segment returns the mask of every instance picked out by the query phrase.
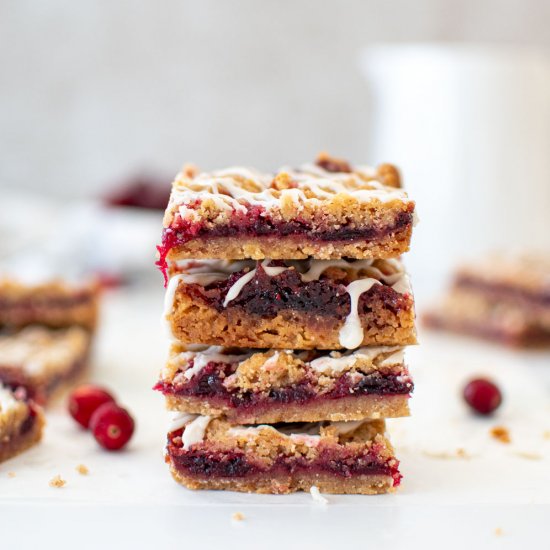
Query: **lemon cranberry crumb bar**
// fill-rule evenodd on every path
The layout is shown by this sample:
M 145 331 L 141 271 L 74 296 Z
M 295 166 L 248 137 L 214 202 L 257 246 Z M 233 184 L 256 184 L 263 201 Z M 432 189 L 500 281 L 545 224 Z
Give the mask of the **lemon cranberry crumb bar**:
M 171 277 L 166 294 L 165 315 L 174 337 L 185 343 L 261 348 L 298 349 L 350 349 L 367 345 L 403 345 L 416 343 L 414 324 L 414 305 L 411 287 L 401 261 L 392 260 L 363 260 L 235 261 L 231 262 L 210 260 L 181 262 L 171 267 Z
M 401 478 L 392 446 L 384 435 L 385 425 L 383 420 L 365 420 L 354 422 L 332 422 L 262 425 L 233 425 L 220 418 L 180 414 L 173 421 L 168 437 L 166 460 L 176 481 L 192 489 L 220 489 L 247 492 L 282 494 L 298 491 L 309 491 L 314 485 L 323 493 L 358 494 L 377 494 L 391 492 L 399 485 Z
M 66 329 L 51 329 L 41 326 L 28 326 L 20 331 L 13 333 L 0 333 L 0 381 L 12 387 L 22 386 L 35 401 L 44 404 L 59 389 L 65 384 L 75 379 L 86 367 L 90 344 L 90 333 L 77 325 Z
M 252 350 L 197 346 L 187 349 L 180 344 L 174 344 L 167 363 L 155 388 L 165 394 L 168 409 L 213 416 L 223 416 L 234 424 L 247 424 L 328 420 L 341 421 L 405 416 L 409 414 L 408 402 L 413 386 L 412 380 L 403 362 L 403 347 L 367 347 L 345 352 Z
M 266 174 L 245 168 L 230 168 L 210 173 L 199 173 L 193 168 L 186 168 L 176 177 L 164 219 L 164 228 L 158 264 L 165 272 L 168 260 L 195 258 L 242 259 L 300 259 L 310 257 L 319 259 L 354 258 L 394 258 L 408 250 L 414 219 L 415 204 L 400 187 L 400 179 L 396 167 L 384 164 L 375 169 L 368 167 L 351 167 L 348 163 L 322 155 L 314 165 L 306 165 L 298 169 L 282 169 L 274 174 Z

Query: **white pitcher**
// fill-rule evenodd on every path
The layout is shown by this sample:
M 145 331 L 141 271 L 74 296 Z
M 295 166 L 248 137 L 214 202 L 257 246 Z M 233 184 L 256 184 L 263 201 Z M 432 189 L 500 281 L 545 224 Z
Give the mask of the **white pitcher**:
M 420 290 L 433 289 L 460 258 L 475 256 L 492 249 L 550 249 L 550 61 L 541 52 L 527 48 L 431 44 L 397 44 L 368 47 L 360 57 L 361 69 L 368 82 L 373 114 L 369 158 L 396 163 L 402 168 L 406 187 L 417 201 L 421 224 L 417 227 L 408 263 Z

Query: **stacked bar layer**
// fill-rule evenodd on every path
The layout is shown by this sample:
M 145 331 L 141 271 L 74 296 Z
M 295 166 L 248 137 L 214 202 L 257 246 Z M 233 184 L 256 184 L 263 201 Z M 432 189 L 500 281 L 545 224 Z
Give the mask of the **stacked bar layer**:
M 515 346 L 548 345 L 550 341 L 550 261 L 547 257 L 535 256 L 500 256 L 494 255 L 472 264 L 462 266 L 457 270 L 451 287 L 438 306 L 427 312 L 423 317 L 424 324 L 431 328 L 443 329 L 480 337 Z
M 41 410 L 26 396 L 26 392 L 21 388 L 15 391 L 0 384 L 0 462 L 4 461 L 17 455 L 36 444 L 41 439 L 44 421 Z
M 167 364 L 156 387 L 166 396 L 167 405 L 170 410 L 213 416 L 225 416 L 228 421 L 239 424 L 357 420 L 365 418 L 383 418 L 407 416 L 409 412 L 408 402 L 413 386 L 411 378 L 403 362 L 403 349 L 399 347 L 369 347 L 343 353 L 335 352 L 276 350 L 263 351 L 210 347 L 201 351 L 188 351 L 180 344 L 174 344 Z
M 160 253 L 160 267 L 166 270 L 166 261 L 187 258 L 256 259 L 299 259 L 311 257 L 320 259 L 359 258 L 384 258 L 395 257 L 408 250 L 414 219 L 414 204 L 399 187 L 399 175 L 394 167 L 386 164 L 376 169 L 368 167 L 353 168 L 345 163 L 320 160 L 316 166 L 310 165 L 297 169 L 284 169 L 274 174 L 265 174 L 242 168 L 233 168 L 211 173 L 198 173 L 193 169 L 186 169 L 176 178 L 164 219 L 164 230 Z
M 322 154 L 316 164 L 265 174 L 237 167 L 205 174 L 188 167 L 176 179 L 165 215 L 158 262 L 167 283 L 164 316 L 173 340 L 168 361 L 155 388 L 164 394 L 168 408 L 177 412 L 168 435 L 166 460 L 176 481 L 192 489 L 220 489 L 266 493 L 285 493 L 317 487 L 321 492 L 375 494 L 393 491 L 402 480 L 393 450 L 385 435 L 384 418 L 407 416 L 413 383 L 403 360 L 403 346 L 416 343 L 413 296 L 408 278 L 398 257 L 408 250 L 415 217 L 415 205 L 400 188 L 400 177 L 394 166 L 356 167 Z
M 375 494 L 390 492 L 399 485 L 401 478 L 392 446 L 384 435 L 384 421 L 332 422 L 246 426 L 233 425 L 223 419 L 182 414 L 176 418 L 169 434 L 166 458 L 175 479 L 188 487 L 195 489 L 223 489 L 236 491 L 280 494 L 309 489 L 313 486 L 326 493 Z
M 262 348 L 325 349 L 354 348 L 367 345 L 404 345 L 416 343 L 413 296 L 408 278 L 401 263 L 393 260 L 362 260 L 236 261 L 200 261 L 180 262 L 170 267 L 171 277 L 166 295 L 165 316 L 170 324 L 172 333 L 182 342 L 189 343 L 199 342 L 214 345 Z

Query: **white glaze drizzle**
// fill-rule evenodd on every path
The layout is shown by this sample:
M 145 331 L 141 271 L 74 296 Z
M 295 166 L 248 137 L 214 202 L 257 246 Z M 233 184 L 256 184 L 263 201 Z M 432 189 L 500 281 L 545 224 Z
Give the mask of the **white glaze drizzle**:
M 188 360 L 193 359 L 193 367 L 187 370 L 183 373 L 185 378 L 189 380 L 196 374 L 202 370 L 207 364 L 211 362 L 232 363 L 239 362 L 249 357 L 249 354 L 236 355 L 232 355 L 221 353 L 223 348 L 215 346 L 213 346 L 202 352 L 198 353 L 186 352 L 191 354 Z
M 197 417 L 197 415 L 179 412 L 174 412 L 168 424 L 168 433 L 178 430 L 182 428 Z
M 365 181 L 360 175 L 371 177 L 377 172 L 369 167 L 361 167 L 354 173 L 330 173 L 317 166 L 305 165 L 300 170 L 282 169 L 276 176 L 290 178 L 297 186 L 279 190 L 271 186 L 275 176 L 271 174 L 263 174 L 247 168 L 235 167 L 209 173 L 200 173 L 191 178 L 182 172 L 177 176 L 172 188 L 169 209 L 177 208 L 182 218 L 187 219 L 197 216 L 195 209 L 187 206 L 198 200 L 211 200 L 219 209 L 246 212 L 245 204 L 262 206 L 267 209 L 273 209 L 279 207 L 286 201 L 290 200 L 299 207 L 307 202 L 318 203 L 325 199 L 330 199 L 339 194 L 350 196 L 360 202 L 368 202 L 372 200 L 387 202 L 398 199 L 406 203 L 410 202 L 405 192 L 400 189 L 386 186 L 376 180 Z M 314 196 L 309 199 L 306 194 L 305 189 Z M 242 180 L 244 180 L 250 189 L 244 188 Z
M 211 416 L 197 416 L 188 423 L 185 427 L 185 429 L 182 435 L 183 449 L 188 450 L 195 444 L 201 442 L 204 438 L 205 432 L 211 420 Z
M 257 267 L 245 274 L 236 281 L 229 290 L 224 300 L 223 306 L 226 307 L 229 302 L 237 298 L 246 284 L 250 282 L 254 277 L 257 271 Z M 268 266 L 271 260 L 267 259 L 261 262 L 261 266 L 268 276 L 275 276 L 290 268 L 284 266 L 279 267 L 275 266 Z
M 403 362 L 403 349 L 397 346 L 393 347 L 376 346 L 374 347 L 363 347 L 356 350 L 351 353 L 340 354 L 337 352 L 332 352 L 328 355 L 322 356 L 311 361 L 309 364 L 311 368 L 320 373 L 332 373 L 341 372 L 352 366 L 361 359 L 373 360 L 379 355 L 385 353 L 392 353 L 381 362 L 381 366 L 399 364 Z
M 241 276 L 234 284 L 233 284 L 227 293 L 223 303 L 223 307 L 227 307 L 228 303 L 237 298 L 246 284 L 251 281 L 254 277 L 256 273 L 256 268 Z
M 353 349 L 359 347 L 363 340 L 364 333 L 358 311 L 358 305 L 361 294 L 369 290 L 375 284 L 381 283 L 376 279 L 368 278 L 353 281 L 345 288 L 350 297 L 350 311 L 339 334 L 339 340 L 341 345 L 348 349 Z

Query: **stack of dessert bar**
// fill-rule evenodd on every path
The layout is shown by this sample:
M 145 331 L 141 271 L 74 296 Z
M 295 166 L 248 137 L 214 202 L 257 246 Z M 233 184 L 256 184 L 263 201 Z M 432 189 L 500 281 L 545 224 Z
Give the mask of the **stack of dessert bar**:
M 329 493 L 383 493 L 393 490 L 400 482 L 398 462 L 385 433 L 384 419 L 409 415 L 408 401 L 413 385 L 403 358 L 403 346 L 416 343 L 412 291 L 399 256 L 408 249 L 414 220 L 415 205 L 400 188 L 399 172 L 389 164 L 374 168 L 350 166 L 347 162 L 321 155 L 316 164 L 266 174 L 238 167 L 205 174 L 188 167 L 176 178 L 165 216 L 159 264 L 167 280 L 165 315 L 172 337 L 170 355 L 156 386 L 165 396 L 168 408 L 176 412 L 169 430 L 166 458 L 174 478 L 192 489 L 220 489 L 274 493 L 316 489 Z
M 424 324 L 429 328 L 442 329 L 479 337 L 514 346 L 550 345 L 550 257 L 539 254 L 528 254 L 516 255 L 510 254 L 491 254 L 474 262 L 465 263 L 456 269 L 450 288 L 438 305 L 427 311 L 423 317 Z
M 10 278 L 0 279 L 0 461 L 10 458 L 40 440 L 44 422 L 40 405 L 45 405 L 62 387 L 75 380 L 85 368 L 98 313 L 99 287 L 95 282 L 73 284 L 57 281 L 28 285 Z

